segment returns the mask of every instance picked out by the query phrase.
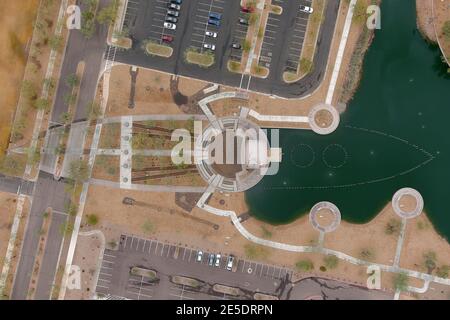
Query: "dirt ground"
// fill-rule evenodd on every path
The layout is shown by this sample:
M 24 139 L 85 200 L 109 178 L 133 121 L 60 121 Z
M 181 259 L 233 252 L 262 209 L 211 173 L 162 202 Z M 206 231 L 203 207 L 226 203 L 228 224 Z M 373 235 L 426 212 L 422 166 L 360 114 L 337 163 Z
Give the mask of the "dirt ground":
M 67 290 L 65 298 L 67 300 L 87 300 L 92 299 L 92 297 L 95 292 L 96 280 L 96 276 L 99 271 L 99 261 L 103 246 L 105 245 L 102 238 L 98 233 L 86 235 L 79 235 L 77 243 L 77 248 L 73 260 L 73 265 L 80 267 L 81 277 L 81 290 Z
M 99 217 L 99 224 L 93 227 L 83 226 L 82 231 L 97 229 L 102 231 L 106 237 L 106 242 L 117 241 L 121 233 L 132 234 L 146 238 L 155 238 L 165 242 L 207 250 L 211 250 L 227 254 L 231 253 L 241 258 L 261 260 L 278 265 L 293 268 L 298 261 L 308 259 L 313 263 L 314 269 L 309 272 L 298 272 L 297 277 L 316 275 L 364 285 L 367 279 L 367 268 L 353 265 L 340 261 L 335 269 L 322 270 L 325 264 L 323 255 L 314 253 L 298 254 L 255 245 L 247 240 L 233 227 L 228 218 L 217 217 L 195 207 L 191 215 L 219 225 L 218 231 L 190 219 L 177 216 L 176 218 L 163 211 L 158 212 L 155 208 L 142 206 L 127 206 L 121 203 L 126 196 L 151 205 L 155 203 L 165 208 L 181 210 L 174 202 L 175 193 L 162 193 L 131 191 L 113 189 L 97 186 L 90 186 L 85 212 L 85 216 L 92 213 Z M 360 258 L 364 249 L 372 254 L 370 260 L 380 263 L 392 265 L 399 233 L 388 236 L 385 231 L 387 222 L 395 216 L 389 203 L 384 210 L 372 221 L 364 225 L 356 225 L 345 222 L 334 232 L 325 236 L 324 246 Z M 437 265 L 441 266 L 450 262 L 450 248 L 447 242 L 438 236 L 424 214 L 421 217 L 408 222 L 405 240 L 400 262 L 401 267 L 423 271 L 421 267 L 424 252 L 433 251 L 438 253 Z M 313 229 L 309 223 L 307 215 L 288 225 L 272 226 L 252 218 L 243 222 L 244 227 L 254 235 L 274 241 L 297 245 L 315 245 L 318 240 L 318 232 Z M 248 211 L 243 194 L 225 194 L 215 193 L 209 202 L 212 206 L 227 210 L 235 210 L 239 215 Z M 392 274 L 385 274 L 382 278 L 382 287 L 388 289 L 392 287 Z M 422 286 L 421 281 L 412 279 L 410 285 Z M 249 256 L 249 247 L 254 249 L 253 257 Z M 418 231 L 419 220 L 422 228 Z
M 442 31 L 445 23 L 450 21 L 450 0 L 431 0 L 434 1 L 434 7 L 436 30 L 445 55 L 447 58 L 447 60 L 450 60 L 450 40 L 446 39 Z
M 433 18 L 431 5 L 431 1 L 425 0 L 416 0 L 417 21 L 418 27 L 421 32 L 425 38 L 433 42 L 437 41 L 433 23 Z
M 0 154 L 2 154 L 7 146 L 11 125 L 12 118 L 15 111 L 23 75 L 26 61 L 25 49 L 31 37 L 33 29 L 33 22 L 38 8 L 39 0 L 28 0 L 26 1 L 2 1 L 0 5 L 0 14 L 2 18 L 0 22 L 0 27 L 2 31 L 0 34 L 0 81 L 2 85 L 0 89 L 0 119 Z
M 0 193 L 0 271 L 3 266 L 4 261 L 9 240 L 14 217 L 16 210 L 17 200 L 17 196 L 6 193 Z

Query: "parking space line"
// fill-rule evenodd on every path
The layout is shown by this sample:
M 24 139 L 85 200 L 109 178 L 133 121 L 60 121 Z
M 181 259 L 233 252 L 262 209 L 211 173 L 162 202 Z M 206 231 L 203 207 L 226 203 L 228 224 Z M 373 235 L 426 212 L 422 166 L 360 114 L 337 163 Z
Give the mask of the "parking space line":
M 157 250 L 159 243 L 157 240 L 154 252 L 155 256 L 157 254 Z
M 161 249 L 160 256 L 162 256 L 164 251 L 165 245 L 164 243 Z
M 192 250 L 190 250 L 188 261 L 189 263 L 191 259 Z

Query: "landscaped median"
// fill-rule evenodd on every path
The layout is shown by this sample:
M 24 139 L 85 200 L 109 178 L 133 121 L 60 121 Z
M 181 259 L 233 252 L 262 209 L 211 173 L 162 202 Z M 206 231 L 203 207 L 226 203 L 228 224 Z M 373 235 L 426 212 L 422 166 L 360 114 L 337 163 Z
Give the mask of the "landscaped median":
M 229 60 L 227 64 L 227 67 L 230 72 L 239 73 L 240 73 L 244 70 L 242 70 L 242 65 L 240 61 L 233 60 Z
M 206 68 L 211 67 L 215 62 L 215 57 L 213 53 L 209 51 L 203 52 L 201 52 L 194 48 L 188 48 L 185 52 L 185 58 L 187 63 L 191 64 L 195 64 L 201 67 Z
M 309 18 L 307 29 L 305 37 L 301 54 L 299 58 L 299 64 L 297 72 L 288 71 L 284 72 L 283 76 L 283 80 L 287 83 L 291 83 L 296 82 L 308 74 L 313 71 L 313 62 L 316 49 L 317 42 L 320 31 L 321 26 L 324 20 L 323 16 L 325 9 L 327 3 L 323 0 L 314 0 L 312 3 L 312 7 L 314 7 L 314 11 Z
M 173 53 L 173 48 L 167 45 L 156 43 L 158 42 L 151 41 L 148 41 L 144 42 L 145 53 L 151 56 L 157 56 L 167 58 L 171 57 Z

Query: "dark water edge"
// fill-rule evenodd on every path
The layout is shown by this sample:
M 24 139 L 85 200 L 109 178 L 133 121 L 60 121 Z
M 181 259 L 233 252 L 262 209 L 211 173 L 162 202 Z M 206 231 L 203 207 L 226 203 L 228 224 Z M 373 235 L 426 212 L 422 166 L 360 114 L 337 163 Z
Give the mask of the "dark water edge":
M 382 3 L 382 29 L 375 32 L 375 37 L 366 55 L 360 85 L 342 118 L 340 128 L 330 136 L 320 137 L 311 132 L 296 130 L 280 130 L 280 144 L 283 151 L 283 160 L 278 175 L 265 177 L 261 183 L 246 193 L 246 201 L 254 217 L 274 225 L 288 224 L 307 213 L 314 204 L 320 201 L 332 201 L 340 208 L 343 218 L 348 222 L 362 224 L 371 221 L 390 201 L 395 191 L 406 186 L 419 189 L 425 201 L 425 210 L 434 226 L 441 235 L 450 239 L 450 214 L 446 200 L 450 198 L 450 76 L 441 60 L 441 52 L 437 46 L 426 41 L 417 29 L 415 1 L 404 0 L 388 1 Z

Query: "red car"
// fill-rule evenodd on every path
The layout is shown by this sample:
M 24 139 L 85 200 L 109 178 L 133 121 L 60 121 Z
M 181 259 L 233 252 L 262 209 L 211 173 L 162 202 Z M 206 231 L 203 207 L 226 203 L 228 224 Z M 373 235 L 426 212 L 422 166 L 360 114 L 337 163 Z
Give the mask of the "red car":
M 250 7 L 241 7 L 241 11 L 245 13 L 252 13 L 254 10 L 254 8 Z
M 173 41 L 173 37 L 169 35 L 163 35 L 162 37 L 162 41 L 169 43 L 171 43 Z

